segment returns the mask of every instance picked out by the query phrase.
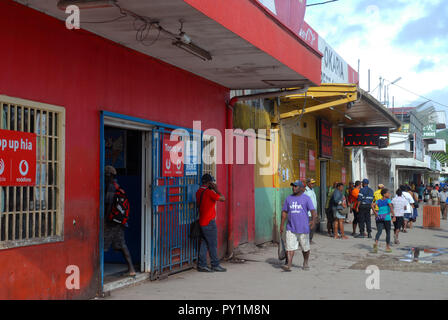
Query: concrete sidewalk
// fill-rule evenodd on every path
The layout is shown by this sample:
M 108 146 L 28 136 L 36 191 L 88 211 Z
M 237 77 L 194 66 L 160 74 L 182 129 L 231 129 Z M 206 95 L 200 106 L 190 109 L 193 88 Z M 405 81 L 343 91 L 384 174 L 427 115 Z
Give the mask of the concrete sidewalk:
M 292 272 L 283 272 L 281 268 L 282 264 L 277 258 L 277 245 L 267 244 L 262 247 L 255 247 L 247 253 L 238 257 L 247 260 L 241 264 L 224 262 L 223 266 L 229 270 L 225 273 L 200 273 L 195 270 L 188 271 L 172 276 L 165 280 L 143 283 L 136 286 L 115 291 L 106 299 L 191 299 L 195 300 L 224 299 L 247 299 L 251 300 L 272 299 L 433 299 L 448 299 L 448 275 L 440 272 L 448 272 L 448 253 L 433 258 L 435 262 L 428 264 L 398 261 L 408 252 L 402 249 L 407 247 L 434 248 L 448 248 L 448 222 L 442 219 L 441 230 L 422 229 L 422 215 L 421 213 L 415 227 L 406 234 L 400 233 L 401 244 L 393 246 L 391 254 L 385 254 L 385 232 L 381 237 L 379 254 L 371 253 L 373 239 L 356 239 L 351 236 L 351 224 L 344 225 L 349 240 L 336 240 L 322 234 L 316 234 L 311 248 L 310 271 L 301 270 L 303 259 L 300 250 L 295 254 Z M 365 267 L 374 264 L 380 268 L 380 289 L 366 289 L 367 274 Z M 376 230 L 372 233 L 375 237 Z

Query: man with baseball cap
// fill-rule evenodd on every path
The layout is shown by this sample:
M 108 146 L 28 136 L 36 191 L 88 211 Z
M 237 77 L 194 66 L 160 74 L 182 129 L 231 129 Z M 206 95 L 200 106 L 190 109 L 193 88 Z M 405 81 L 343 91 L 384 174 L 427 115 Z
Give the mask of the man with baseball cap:
M 365 228 L 367 229 L 368 237 L 372 239 L 371 232 L 371 214 L 370 216 L 371 209 L 371 205 L 374 199 L 374 194 L 373 190 L 369 186 L 369 180 L 365 178 L 362 182 L 363 189 L 362 187 L 360 191 L 358 196 L 359 216 L 359 224 L 360 234 L 356 238 L 365 238 Z
M 298 180 L 291 184 L 293 194 L 287 197 L 282 208 L 282 216 L 280 228 L 280 232 L 283 233 L 285 223 L 287 222 L 286 231 L 286 248 L 288 261 L 288 265 L 283 266 L 283 271 L 291 271 L 292 262 L 294 254 L 294 251 L 298 250 L 299 246 L 300 245 L 304 259 L 303 266 L 304 271 L 309 269 L 308 263 L 310 252 L 310 242 L 309 237 L 310 229 L 314 228 L 316 222 L 317 214 L 316 210 L 310 197 L 304 194 L 305 186 L 302 181 Z M 312 219 L 311 222 L 308 216 L 308 211 L 310 211 L 312 215 Z
M 311 198 L 314 208 L 317 209 L 317 198 L 315 193 L 313 189 L 315 185 L 316 181 L 315 180 L 311 178 L 307 178 L 306 181 L 306 188 L 304 193 Z M 314 232 L 314 228 L 310 230 L 310 243 L 313 244 L 314 244 L 312 240 L 313 238 Z M 308 215 L 310 220 L 312 219 L 312 215 L 310 211 L 308 211 Z

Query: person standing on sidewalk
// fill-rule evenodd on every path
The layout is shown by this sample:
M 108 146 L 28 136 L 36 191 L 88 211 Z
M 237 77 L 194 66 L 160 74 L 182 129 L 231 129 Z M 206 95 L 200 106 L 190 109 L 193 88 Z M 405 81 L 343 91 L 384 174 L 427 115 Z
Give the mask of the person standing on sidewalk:
M 396 244 L 400 244 L 399 239 L 399 233 L 402 228 L 403 228 L 404 222 L 404 214 L 407 206 L 409 206 L 408 202 L 404 196 L 402 194 L 402 190 L 397 188 L 396 195 L 392 200 L 393 209 L 395 214 L 394 231 L 394 243 Z
M 315 180 L 311 178 L 307 178 L 309 179 L 306 179 L 306 185 L 305 194 L 310 197 L 313 203 L 314 208 L 317 209 L 317 200 L 316 195 L 313 189 L 315 185 Z M 312 241 L 314 233 L 315 228 L 311 228 L 313 229 L 310 229 L 310 243 L 313 244 L 315 243 Z M 308 211 L 308 214 L 310 221 L 312 220 L 312 216 L 311 211 Z
M 371 208 L 375 214 L 377 229 L 377 233 L 375 237 L 375 243 L 373 246 L 373 252 L 376 253 L 378 252 L 378 242 L 381 235 L 383 228 L 386 232 L 386 252 L 388 253 L 392 252 L 390 245 L 390 241 L 391 221 L 395 222 L 394 212 L 391 200 L 390 199 L 390 192 L 386 189 L 381 190 L 382 199 L 371 203 Z M 375 205 L 378 206 L 378 210 L 376 210 Z
M 310 246 L 309 235 L 310 229 L 314 228 L 317 216 L 317 212 L 313 205 L 311 198 L 304 193 L 305 189 L 305 185 L 299 180 L 298 180 L 291 184 L 293 194 L 287 197 L 282 208 L 282 216 L 280 228 L 280 233 L 283 233 L 285 223 L 287 222 L 286 231 L 286 248 L 288 261 L 288 265 L 283 266 L 283 271 L 291 271 L 292 262 L 294 255 L 294 251 L 298 250 L 299 246 L 301 247 L 304 260 L 303 265 L 303 270 L 309 270 L 308 262 L 310 254 Z M 311 222 L 308 216 L 308 211 L 311 211 L 312 217 Z
M 431 191 L 430 193 L 432 202 L 432 205 L 435 206 L 439 205 L 438 200 L 439 202 L 439 191 L 434 187 Z
M 365 229 L 366 227 L 368 237 L 371 238 L 371 218 L 370 214 L 371 208 L 372 203 L 374 203 L 374 193 L 372 189 L 368 187 L 369 183 L 369 179 L 364 179 L 362 182 L 363 188 L 360 190 L 358 198 L 359 214 L 359 222 L 360 234 L 355 238 L 365 238 L 366 234 L 365 233 Z
M 355 185 L 354 188 L 351 193 L 351 197 L 350 202 L 352 203 L 351 208 L 352 206 L 353 215 L 354 217 L 352 225 L 353 225 L 353 231 L 352 236 L 356 236 L 356 229 L 357 225 L 359 222 L 359 204 L 358 202 L 359 192 L 361 188 L 361 182 L 359 181 L 355 181 Z
M 345 194 L 346 202 L 349 207 L 349 211 L 348 212 L 349 214 L 353 212 L 352 209 L 351 196 L 351 192 L 352 192 L 354 188 L 354 184 L 353 182 L 349 182 L 349 184 L 347 188 L 346 189 Z M 348 213 L 345 219 L 345 223 L 349 223 L 349 216 Z
M 406 229 L 410 224 L 411 223 L 413 218 L 414 204 L 415 203 L 414 198 L 408 191 L 407 193 L 407 187 L 403 185 L 399 187 L 402 191 L 402 194 L 404 198 L 408 201 L 408 205 L 406 208 L 404 215 L 404 220 L 405 220 L 403 228 L 403 233 L 407 233 Z
M 199 206 L 199 224 L 201 228 L 201 237 L 198 261 L 198 272 L 211 272 L 215 271 L 220 272 L 224 272 L 227 270 L 220 266 L 219 260 L 217 254 L 217 228 L 215 220 L 216 216 L 215 206 L 217 201 L 224 202 L 225 198 L 218 190 L 217 185 L 214 183 L 215 179 L 209 174 L 204 174 L 201 179 L 201 183 L 202 185 L 196 194 L 196 202 Z M 207 265 L 207 250 L 209 254 L 211 262 L 211 269 Z
M 348 239 L 344 233 L 344 223 L 345 215 L 342 214 L 342 212 L 345 208 L 343 203 L 344 199 L 343 190 L 344 186 L 342 183 L 338 183 L 334 192 L 332 198 L 330 202 L 331 204 L 334 217 L 334 239 Z M 338 234 L 338 228 L 341 235 Z
M 441 218 L 446 220 L 447 212 L 446 213 L 447 207 L 447 202 L 446 204 L 448 197 L 448 187 L 446 186 L 445 185 L 443 189 L 439 194 L 439 198 L 441 210 L 441 216 L 443 217 Z
M 325 211 L 327 220 L 327 232 L 330 237 L 333 237 L 333 214 L 331 208 L 330 201 L 332 197 L 337 184 L 337 182 L 334 182 L 332 187 L 329 188 L 327 195 L 326 203 L 325 207 Z

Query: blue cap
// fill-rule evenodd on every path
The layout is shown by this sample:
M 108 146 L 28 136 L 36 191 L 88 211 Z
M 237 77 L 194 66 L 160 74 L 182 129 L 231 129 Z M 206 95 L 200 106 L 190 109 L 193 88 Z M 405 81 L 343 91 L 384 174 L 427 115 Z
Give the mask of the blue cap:
M 301 187 L 305 187 L 305 186 L 302 181 L 298 180 L 294 181 L 296 182 L 291 183 L 291 186 Z
M 365 184 L 369 184 L 369 180 L 367 179 L 363 179 L 362 183 Z

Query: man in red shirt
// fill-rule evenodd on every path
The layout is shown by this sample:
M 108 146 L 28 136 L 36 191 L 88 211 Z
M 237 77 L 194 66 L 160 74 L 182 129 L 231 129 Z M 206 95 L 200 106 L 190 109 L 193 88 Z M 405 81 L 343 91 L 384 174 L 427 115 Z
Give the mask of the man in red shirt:
M 209 174 L 204 174 L 201 179 L 202 186 L 199 189 L 196 194 L 196 202 L 199 207 L 199 222 L 202 232 L 198 263 L 198 271 L 203 272 L 211 272 L 215 271 L 220 272 L 224 272 L 227 270 L 220 266 L 218 257 L 217 256 L 217 229 L 215 220 L 216 214 L 215 206 L 217 201 L 225 202 L 225 197 L 218 191 L 214 178 Z M 211 262 L 211 269 L 207 265 L 207 252 L 208 250 Z

